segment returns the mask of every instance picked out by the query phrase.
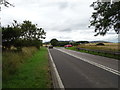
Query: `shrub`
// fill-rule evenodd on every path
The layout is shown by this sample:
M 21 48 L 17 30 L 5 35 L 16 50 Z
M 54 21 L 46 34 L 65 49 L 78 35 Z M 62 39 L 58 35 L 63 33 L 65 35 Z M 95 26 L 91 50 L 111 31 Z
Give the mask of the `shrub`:
M 17 40 L 14 42 L 14 46 L 17 47 L 18 51 L 20 49 L 18 48 L 27 47 L 34 46 L 39 49 L 40 47 L 41 45 L 42 47 L 42 41 L 40 40 Z
M 104 46 L 106 44 L 103 43 L 99 43 L 95 45 L 99 46 L 97 45 L 101 46 Z

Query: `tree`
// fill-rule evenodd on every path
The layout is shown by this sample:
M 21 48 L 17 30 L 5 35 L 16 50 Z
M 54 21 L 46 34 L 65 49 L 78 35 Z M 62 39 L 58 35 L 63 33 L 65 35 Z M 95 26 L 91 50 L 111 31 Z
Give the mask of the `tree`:
M 53 39 L 50 41 L 51 45 L 56 46 L 58 46 L 58 40 L 57 39 Z
M 81 44 L 90 43 L 87 41 L 78 41 L 75 43 Z
M 12 6 L 14 7 L 14 5 L 10 3 L 6 0 L 0 0 L 0 6 L 2 4 L 7 7 Z
M 104 46 L 106 44 L 102 43 L 98 43 L 95 45 L 100 46 Z
M 43 28 L 39 28 L 38 29 L 37 24 L 32 24 L 32 22 L 30 21 L 23 21 L 22 25 L 21 23 L 21 28 L 22 32 L 21 33 L 21 37 L 27 40 L 30 40 L 28 39 L 32 40 L 36 40 L 45 39 L 46 32 L 45 32 Z
M 39 47 L 40 46 L 42 42 L 41 39 L 45 39 L 46 31 L 45 33 L 44 29 L 40 28 L 38 28 L 36 24 L 32 24 L 32 22 L 30 21 L 23 21 L 23 22 L 22 24 L 18 24 L 16 20 L 14 20 L 14 24 L 13 22 L 11 26 L 9 25 L 6 27 L 2 27 L 2 40 L 3 46 L 8 47 L 6 48 L 10 48 L 12 45 L 17 47 L 20 48 L 24 46 L 36 46 L 38 49 Z
M 10 48 L 10 46 L 14 44 L 14 40 L 18 39 L 21 35 L 21 30 L 19 26 L 15 20 L 12 26 L 8 25 L 7 27 L 2 27 L 2 42 L 3 46 L 7 46 L 5 47 Z
M 91 17 L 92 17 L 92 18 L 90 22 L 91 23 L 90 26 L 95 26 L 95 30 L 96 34 L 95 36 L 100 35 L 105 35 L 110 29 L 114 29 L 117 34 L 119 34 L 120 32 L 120 1 L 118 2 L 113 2 L 112 4 L 109 2 L 99 2 L 99 0 L 95 2 L 92 3 L 94 4 L 91 4 L 91 7 L 93 7 L 95 11 L 95 13 L 94 11 Z
M 59 46 L 63 46 L 62 47 L 65 45 L 69 44 L 69 41 L 59 41 Z

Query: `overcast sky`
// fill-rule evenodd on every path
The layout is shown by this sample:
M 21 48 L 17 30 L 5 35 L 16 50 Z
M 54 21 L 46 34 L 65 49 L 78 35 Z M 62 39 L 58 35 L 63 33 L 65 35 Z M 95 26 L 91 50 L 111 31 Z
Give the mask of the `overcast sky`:
M 102 40 L 106 41 L 117 42 L 118 40 L 118 35 L 113 31 L 108 34 L 105 36 L 97 36 L 95 37 L 94 27 L 90 28 L 88 28 L 88 27 L 90 23 L 89 21 L 92 13 L 93 12 L 93 8 L 89 6 L 91 5 L 93 1 L 97 1 L 95 0 L 7 0 L 11 3 L 15 5 L 15 7 L 9 7 L 9 8 L 2 6 L 2 10 L 0 14 L 2 27 L 12 23 L 14 21 L 12 20 L 16 20 L 20 23 L 25 20 L 29 20 L 33 22 L 34 24 L 38 24 L 38 26 L 44 28 L 44 29 L 47 33 L 46 35 L 46 39 L 43 41 L 48 41 L 52 39 L 53 38 L 55 38 L 59 40 L 66 40 L 83 41 L 83 40 L 90 41 Z

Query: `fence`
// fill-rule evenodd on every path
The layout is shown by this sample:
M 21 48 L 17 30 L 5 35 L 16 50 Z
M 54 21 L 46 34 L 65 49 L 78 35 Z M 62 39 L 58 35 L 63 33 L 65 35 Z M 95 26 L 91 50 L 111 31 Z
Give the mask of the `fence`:
M 115 56 L 119 56 L 120 54 L 120 52 L 114 52 L 101 50 L 95 50 L 82 48 L 77 47 L 76 49 L 79 50 L 83 50 L 89 52 L 94 52 L 100 54 L 98 53 L 110 54 Z

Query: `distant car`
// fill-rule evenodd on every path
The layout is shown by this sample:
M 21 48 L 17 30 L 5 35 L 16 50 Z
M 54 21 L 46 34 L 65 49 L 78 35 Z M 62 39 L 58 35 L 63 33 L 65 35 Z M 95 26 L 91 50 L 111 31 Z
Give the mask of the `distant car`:
M 53 45 L 49 45 L 48 48 L 51 49 L 53 48 Z
M 72 45 L 65 45 L 64 47 L 66 48 L 67 47 L 72 47 Z

